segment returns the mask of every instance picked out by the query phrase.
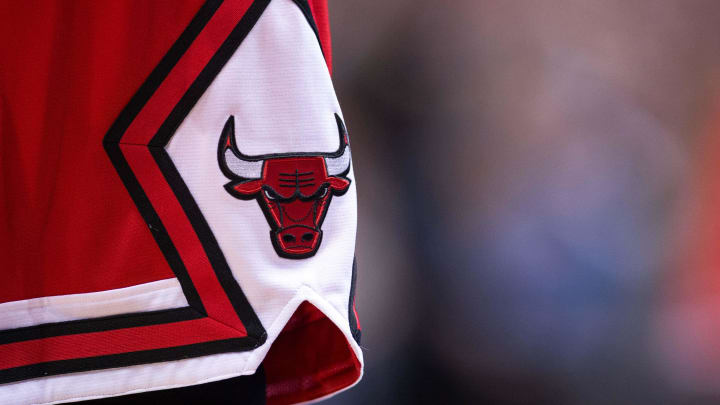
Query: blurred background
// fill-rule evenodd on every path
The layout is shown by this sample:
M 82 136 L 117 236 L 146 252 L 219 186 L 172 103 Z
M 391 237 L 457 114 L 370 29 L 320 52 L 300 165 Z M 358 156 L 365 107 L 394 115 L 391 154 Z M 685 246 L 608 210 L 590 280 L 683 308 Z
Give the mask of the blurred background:
M 360 206 L 358 260 L 360 267 L 357 304 L 363 330 L 366 373 L 361 384 L 327 403 L 345 404 L 720 404 L 720 101 L 720 2 L 713 0 L 556 0 L 540 1 L 456 0 L 449 2 L 422 0 L 366 0 L 358 2 L 330 1 L 335 83 L 352 138 Z

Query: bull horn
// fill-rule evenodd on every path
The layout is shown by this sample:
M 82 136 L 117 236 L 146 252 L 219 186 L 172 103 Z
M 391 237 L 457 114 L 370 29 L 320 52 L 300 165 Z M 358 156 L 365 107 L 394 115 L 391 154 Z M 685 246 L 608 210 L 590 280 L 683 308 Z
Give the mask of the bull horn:
M 221 135 L 218 152 L 218 157 L 221 168 L 228 177 L 238 177 L 246 179 L 256 179 L 262 177 L 263 159 L 244 155 L 238 149 L 235 143 L 235 135 L 234 116 L 230 116 L 226 122 Z
M 336 176 L 349 172 L 351 156 L 350 148 L 347 142 L 347 132 L 341 118 L 336 114 L 335 114 L 340 140 L 340 145 L 337 151 L 331 154 L 325 155 L 325 160 L 329 176 Z

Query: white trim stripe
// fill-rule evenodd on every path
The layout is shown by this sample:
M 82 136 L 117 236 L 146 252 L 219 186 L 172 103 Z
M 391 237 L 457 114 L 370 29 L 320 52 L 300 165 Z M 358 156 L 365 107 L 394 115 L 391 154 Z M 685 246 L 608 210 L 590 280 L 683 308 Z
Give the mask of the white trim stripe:
M 0 330 L 4 330 L 37 325 L 47 323 L 60 322 L 137 312 L 143 312 L 184 307 L 189 306 L 177 279 L 173 278 L 122 288 L 98 292 L 43 297 L 25 300 L 8 302 L 0 304 Z

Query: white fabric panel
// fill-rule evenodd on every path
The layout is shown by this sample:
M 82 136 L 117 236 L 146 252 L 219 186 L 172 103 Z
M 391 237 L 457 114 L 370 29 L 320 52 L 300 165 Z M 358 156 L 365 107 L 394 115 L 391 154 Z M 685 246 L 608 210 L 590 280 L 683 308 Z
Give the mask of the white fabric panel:
M 176 361 L 141 365 L 112 369 L 60 375 L 0 385 L 0 394 L 4 404 L 53 404 L 115 396 L 200 384 L 254 373 L 257 367 L 265 356 L 270 347 L 267 343 L 252 352 L 220 354 Z M 324 299 L 309 288 L 302 287 L 280 312 L 274 323 L 265 326 L 269 335 L 277 336 L 300 304 L 306 300 L 313 304 L 335 323 L 339 324 L 348 318 L 346 313 L 340 313 Z M 361 356 L 361 350 L 347 330 L 342 329 L 353 350 Z
M 68 321 L 137 312 L 143 312 L 184 307 L 189 306 L 178 281 L 173 278 L 117 289 L 99 292 L 63 295 L 8 302 L 0 304 L 0 330 L 24 327 L 47 323 Z
M 60 403 L 199 384 L 254 373 L 288 320 L 303 301 L 310 301 L 342 331 L 362 365 L 362 352 L 352 337 L 349 327 L 348 310 L 356 227 L 356 193 L 353 170 L 348 176 L 353 181 L 346 195 L 333 198 L 322 226 L 323 239 L 316 256 L 297 260 L 280 258 L 273 249 L 269 235 L 269 226 L 256 201 L 243 201 L 230 196 L 222 186 L 229 181 L 222 174 L 217 163 L 217 146 L 223 126 L 229 115 L 235 115 L 237 146 L 246 154 L 298 152 L 332 152 L 338 149 L 338 136 L 334 113 L 342 116 L 317 39 L 298 7 L 290 0 L 273 0 L 255 26 L 176 132 L 167 150 L 211 228 L 233 272 L 268 334 L 266 343 L 253 351 L 221 354 L 198 358 L 55 376 L 8 384 L 0 385 L 0 397 L 9 403 Z
M 352 170 L 348 177 L 353 180 L 346 194 L 332 199 L 322 226 L 323 240 L 315 256 L 299 260 L 279 257 L 272 245 L 269 235 L 270 227 L 256 200 L 243 201 L 231 196 L 222 186 L 230 181 L 219 169 L 217 157 L 218 142 L 229 115 L 235 116 L 235 136 L 238 149 L 248 155 L 300 152 L 335 152 L 340 146 L 335 114 L 342 115 L 317 38 L 297 6 L 291 0 L 273 0 L 254 28 L 178 129 L 169 144 L 167 150 L 211 228 L 234 274 L 263 325 L 272 325 L 286 306 L 302 288 L 308 288 L 343 314 L 347 313 L 356 230 L 356 191 Z M 337 326 L 350 332 L 346 314 Z M 268 344 L 278 336 L 268 332 Z M 257 368 L 260 359 L 250 367 Z

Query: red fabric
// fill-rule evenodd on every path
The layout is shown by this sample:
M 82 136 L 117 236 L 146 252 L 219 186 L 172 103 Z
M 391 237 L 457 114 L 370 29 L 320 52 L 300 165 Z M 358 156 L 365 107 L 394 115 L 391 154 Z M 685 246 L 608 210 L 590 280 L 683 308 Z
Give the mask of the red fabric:
M 266 375 L 267 405 L 279 405 L 301 402 L 319 398 L 346 387 L 355 382 L 360 376 L 361 366 L 345 336 L 326 316 L 310 303 L 303 301 L 270 349 L 263 364 Z
M 190 21 L 203 0 L 177 1 L 47 1 L 0 2 L 0 43 L 0 287 L 0 302 L 45 296 L 106 290 L 174 277 L 168 265 L 103 149 L 102 139 L 115 118 Z
M 237 329 L 240 334 L 247 335 L 246 330 L 238 316 L 219 282 L 198 238 L 178 201 L 146 146 L 121 144 L 121 149 L 128 163 L 137 176 L 139 182 L 154 205 L 184 264 L 201 299 L 209 317 L 213 318 Z
M 325 56 L 328 68 L 332 73 L 332 60 L 331 39 L 329 21 L 329 17 L 327 0 L 310 0 L 309 5 L 318 29 L 322 49 Z
M 252 3 L 252 0 L 225 0 L 201 32 L 141 110 L 123 135 L 120 141 L 122 151 L 130 166 L 165 227 L 184 263 L 210 317 L 236 328 L 242 334 L 246 334 L 246 329 L 240 320 L 218 281 L 203 248 L 186 215 L 146 146 L 175 106 L 240 20 Z
M 1 302 L 41 296 L 106 290 L 174 276 L 106 155 L 101 140 L 126 103 L 197 12 L 200 3 L 112 3 L 43 3 L 36 6 L 3 4 L 2 12 L 6 39 L 21 32 L 26 36 L 3 46 L 0 75 L 2 146 L 0 152 L 2 203 L 2 264 L 0 298 Z M 214 318 L 33 340 L 0 345 L 0 369 L 43 362 L 163 348 L 247 336 L 245 329 L 223 291 L 194 232 L 146 147 L 122 144 L 122 150 L 174 242 L 210 316 Z M 220 9 L 169 77 L 176 89 L 155 93 L 148 104 L 152 113 L 143 112 L 133 123 L 145 130 L 131 132 L 136 143 L 148 142 L 169 109 L 177 100 L 247 9 L 251 0 L 228 0 Z
M 0 345 L 0 369 L 16 367 L 51 361 L 90 357 L 137 351 L 163 348 L 168 347 L 168 341 L 173 342 L 172 346 L 178 346 L 237 337 L 237 331 L 209 318 L 165 324 L 122 329 L 112 331 L 87 333 L 53 337 Z
M 147 144 L 168 115 L 227 37 L 251 4 L 253 0 L 226 0 L 215 13 L 203 30 L 173 69 L 171 74 L 166 78 L 143 109 L 130 126 L 123 137 L 121 143 L 138 144 Z

